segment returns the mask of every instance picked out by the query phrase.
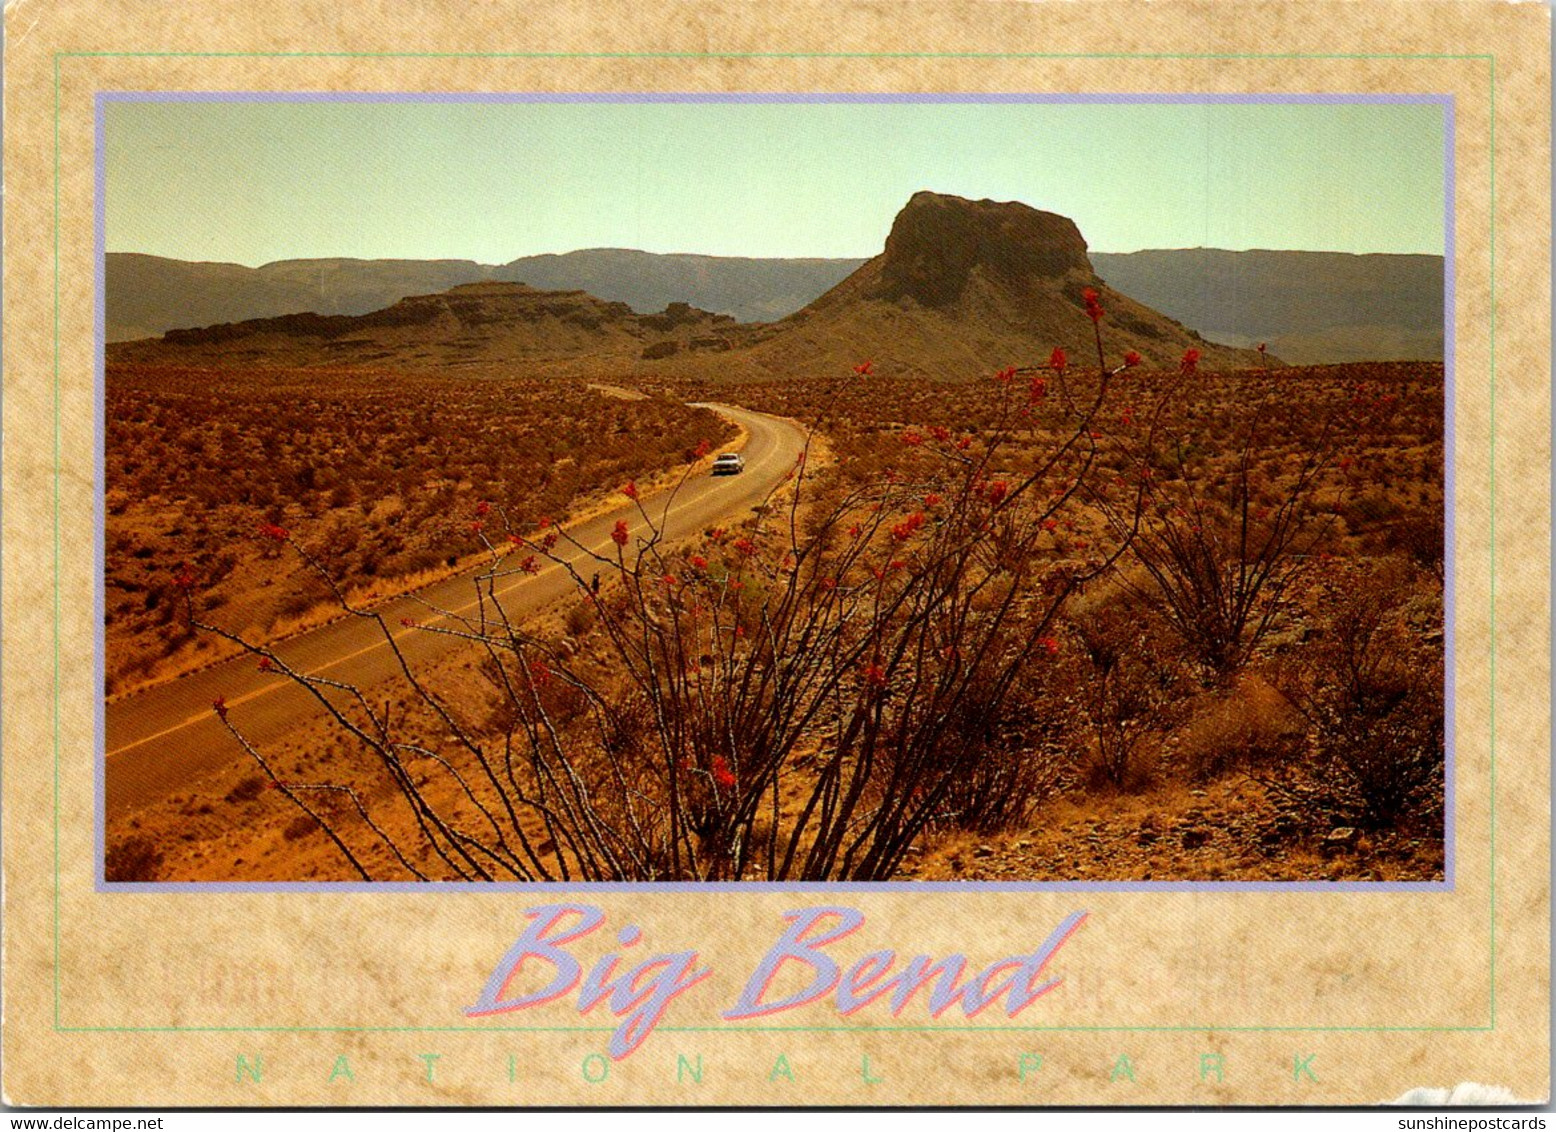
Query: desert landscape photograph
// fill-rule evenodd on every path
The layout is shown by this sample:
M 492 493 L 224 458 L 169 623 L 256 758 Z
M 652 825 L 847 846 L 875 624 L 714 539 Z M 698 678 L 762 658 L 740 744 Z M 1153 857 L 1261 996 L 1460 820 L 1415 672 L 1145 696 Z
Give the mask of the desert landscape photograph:
M 1451 759 L 1444 711 L 1453 580 L 1446 479 L 1445 265 L 1451 262 L 1443 106 L 1430 100 L 627 99 L 254 98 L 103 102 L 102 879 L 108 884 L 199 882 L 903 883 L 1440 882 L 1451 876 Z

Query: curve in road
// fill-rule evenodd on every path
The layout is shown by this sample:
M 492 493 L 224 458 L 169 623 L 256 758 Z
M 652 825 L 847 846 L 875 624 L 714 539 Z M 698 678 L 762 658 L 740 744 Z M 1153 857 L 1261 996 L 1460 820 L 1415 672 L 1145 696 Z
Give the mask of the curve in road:
M 232 719 L 250 741 L 261 747 L 325 713 L 311 694 L 284 675 L 259 672 L 252 657 L 245 654 L 107 705 L 103 801 L 109 821 L 246 758 L 210 707 L 219 696 L 225 700 Z M 794 466 L 805 445 L 805 432 L 794 422 L 721 404 L 705 406 L 747 429 L 745 473 L 730 477 L 703 476 L 641 501 L 668 543 L 683 539 L 759 504 Z M 399 664 L 376 622 L 365 618 L 347 617 L 272 646 L 292 668 L 367 689 L 400 673 Z M 383 603 L 379 608 L 388 626 L 399 626 L 403 617 L 431 626 L 448 620 L 429 615 L 429 606 L 459 614 L 475 610 L 474 572 Z M 508 616 L 518 619 L 575 590 L 575 583 L 563 565 L 548 562 L 538 574 L 506 578 L 496 591 Z M 610 534 L 619 519 L 640 530 L 643 522 L 636 505 L 630 504 L 566 528 L 575 546 L 560 544 L 556 554 L 587 576 L 595 569 L 589 552 L 614 555 Z M 465 644 L 459 638 L 407 628 L 395 630 L 396 642 L 412 667 L 419 667 Z

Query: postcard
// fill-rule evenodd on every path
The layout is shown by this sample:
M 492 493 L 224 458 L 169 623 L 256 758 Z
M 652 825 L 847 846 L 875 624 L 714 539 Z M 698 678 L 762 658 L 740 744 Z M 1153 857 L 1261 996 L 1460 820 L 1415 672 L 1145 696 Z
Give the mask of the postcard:
M 232 11 L 34 0 L 7 9 L 4 476 L 5 1101 L 16 1106 L 1009 1106 L 1537 1104 L 1549 1097 L 1549 12 L 1531 5 L 1291 5 L 904 3 L 436 8 L 389 27 L 358 6 L 326 24 L 279 3 Z

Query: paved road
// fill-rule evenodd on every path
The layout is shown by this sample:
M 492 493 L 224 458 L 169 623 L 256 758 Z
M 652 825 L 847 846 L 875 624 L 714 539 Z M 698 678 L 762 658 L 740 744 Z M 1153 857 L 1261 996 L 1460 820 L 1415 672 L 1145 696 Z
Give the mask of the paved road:
M 106 714 L 106 806 L 108 820 L 162 798 L 247 757 L 217 720 L 210 706 L 219 695 L 226 699 L 233 722 L 258 746 L 274 740 L 324 713 L 312 696 L 285 677 L 258 672 L 254 658 L 243 655 L 107 705 Z M 643 499 L 644 506 L 670 540 L 682 539 L 723 521 L 742 517 L 792 469 L 804 445 L 804 433 L 793 422 L 723 405 L 707 406 L 747 429 L 745 473 L 729 477 L 696 476 L 676 492 Z M 349 617 L 278 644 L 274 650 L 293 668 L 367 688 L 400 672 L 375 622 Z M 475 608 L 475 590 L 467 573 L 379 607 L 407 658 L 417 667 L 464 644 L 454 638 L 399 628 L 402 617 L 436 625 L 424 602 L 459 614 Z M 548 564 L 538 575 L 504 579 L 497 592 L 509 617 L 521 617 L 572 591 L 576 585 L 562 565 Z M 638 533 L 645 525 L 631 504 L 568 528 L 579 545 L 605 555 L 615 553 L 609 536 L 617 520 L 625 518 Z M 587 578 L 596 569 L 585 552 L 562 542 L 557 551 Z

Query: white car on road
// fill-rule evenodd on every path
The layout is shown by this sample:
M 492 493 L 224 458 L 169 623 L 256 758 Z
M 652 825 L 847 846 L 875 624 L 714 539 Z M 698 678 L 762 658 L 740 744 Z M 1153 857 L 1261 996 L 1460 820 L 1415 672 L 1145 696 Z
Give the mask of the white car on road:
M 726 453 L 718 456 L 712 464 L 711 475 L 729 475 L 738 474 L 744 471 L 745 463 L 743 456 L 738 453 Z

